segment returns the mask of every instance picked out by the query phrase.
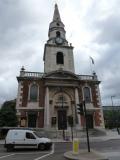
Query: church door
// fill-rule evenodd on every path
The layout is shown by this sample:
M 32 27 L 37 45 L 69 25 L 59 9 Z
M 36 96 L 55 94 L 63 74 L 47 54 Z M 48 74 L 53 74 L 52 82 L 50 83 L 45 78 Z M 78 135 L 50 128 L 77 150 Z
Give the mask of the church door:
M 88 119 L 86 119 L 87 121 L 88 128 L 93 129 L 93 115 L 89 114 L 88 114 L 86 118 Z
M 28 127 L 33 128 L 37 127 L 36 126 L 37 114 L 35 112 L 32 112 L 28 113 Z
M 67 114 L 66 110 L 58 110 L 58 130 L 62 130 L 65 129 L 63 130 L 67 129 Z

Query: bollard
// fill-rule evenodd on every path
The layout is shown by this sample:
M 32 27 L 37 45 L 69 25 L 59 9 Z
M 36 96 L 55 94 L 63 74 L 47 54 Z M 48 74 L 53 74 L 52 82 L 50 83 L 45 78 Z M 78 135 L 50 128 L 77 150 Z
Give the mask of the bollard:
M 74 140 L 73 138 L 73 154 L 78 154 L 79 152 L 79 141 L 76 137 Z

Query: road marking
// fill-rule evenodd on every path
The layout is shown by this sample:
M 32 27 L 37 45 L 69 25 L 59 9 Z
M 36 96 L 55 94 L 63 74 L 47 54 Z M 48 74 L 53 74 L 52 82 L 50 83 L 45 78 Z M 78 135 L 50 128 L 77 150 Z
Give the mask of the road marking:
M 47 157 L 54 153 L 54 143 L 52 146 L 52 151 L 51 152 L 47 154 L 42 156 L 35 159 L 33 160 L 39 160 L 43 158 Z
M 15 155 L 16 154 L 8 154 L 10 155 L 1 156 L 0 159 L 4 158 Z
M 17 155 L 25 155 L 30 154 L 28 155 L 38 154 L 43 153 L 41 154 L 46 153 L 50 153 L 47 151 L 42 151 L 44 152 L 40 151 L 38 152 L 29 152 L 25 153 L 27 152 L 21 152 L 23 153 L 19 152 L 15 153 Z

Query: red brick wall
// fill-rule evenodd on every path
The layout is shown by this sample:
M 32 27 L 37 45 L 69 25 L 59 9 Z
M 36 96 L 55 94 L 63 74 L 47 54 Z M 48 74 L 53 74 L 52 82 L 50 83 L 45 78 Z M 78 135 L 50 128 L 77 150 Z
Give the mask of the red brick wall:
M 89 83 L 88 86 L 90 86 L 91 89 L 92 99 L 93 106 L 96 108 L 97 108 L 101 107 L 99 106 L 99 102 L 98 97 L 99 99 L 97 92 L 97 86 L 94 86 L 97 84 Z M 94 117 L 95 124 L 96 126 L 100 126 L 101 122 L 101 118 L 100 111 L 96 111 L 94 114 L 93 119 Z M 84 99 L 83 98 L 82 88 L 85 84 L 86 83 L 82 83 L 79 89 L 79 95 L 80 101 Z M 84 118 L 85 117 L 81 116 L 81 125 L 84 126 Z
M 100 118 L 101 118 L 99 110 L 98 112 L 97 110 L 94 114 L 95 121 L 95 125 L 98 126 L 100 126 L 101 122 Z
M 23 86 L 22 99 L 22 106 L 25 107 L 27 106 L 28 96 L 29 87 L 27 86 L 29 85 L 28 81 L 23 81 Z
M 27 106 L 28 101 L 29 87 L 30 83 L 34 82 L 33 81 L 27 80 L 23 80 L 23 84 L 21 85 L 23 85 L 22 92 L 21 97 L 22 95 L 22 106 L 25 107 Z M 39 88 L 39 105 L 40 107 L 44 107 L 44 103 L 45 93 L 44 81 L 42 80 L 37 80 L 36 83 L 38 84 Z
M 81 122 L 81 126 L 85 126 L 85 120 L 84 116 L 80 116 Z
M 96 86 L 92 86 L 91 89 L 92 95 L 93 105 L 96 107 L 100 107 L 98 105 L 99 101 L 98 100 L 98 96 L 96 91 L 97 87 Z
M 44 107 L 45 93 L 44 81 L 42 80 L 40 81 L 39 82 L 39 105 L 40 107 Z
M 98 97 L 99 99 L 97 92 L 97 87 L 96 86 L 92 86 L 92 90 L 90 91 L 92 91 L 92 95 L 93 103 L 94 107 L 99 108 L 100 106 L 99 107 L 99 102 Z M 95 125 L 98 126 L 100 126 L 101 122 L 100 118 L 101 119 L 100 111 L 95 111 L 94 116 Z

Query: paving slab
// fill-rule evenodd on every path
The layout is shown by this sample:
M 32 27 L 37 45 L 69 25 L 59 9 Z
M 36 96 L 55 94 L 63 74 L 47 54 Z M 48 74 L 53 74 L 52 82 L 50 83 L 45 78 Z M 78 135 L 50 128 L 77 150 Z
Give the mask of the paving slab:
M 73 151 L 69 151 L 64 153 L 64 157 L 68 159 L 75 160 L 109 160 L 108 157 L 104 156 L 100 153 L 94 150 L 92 150 L 89 152 L 86 150 L 80 150 L 78 154 L 73 153 Z

